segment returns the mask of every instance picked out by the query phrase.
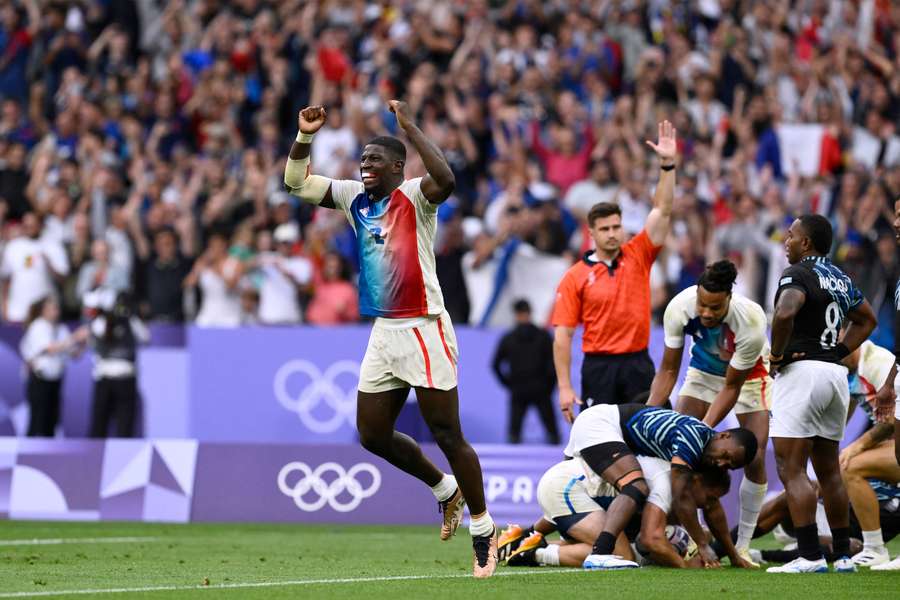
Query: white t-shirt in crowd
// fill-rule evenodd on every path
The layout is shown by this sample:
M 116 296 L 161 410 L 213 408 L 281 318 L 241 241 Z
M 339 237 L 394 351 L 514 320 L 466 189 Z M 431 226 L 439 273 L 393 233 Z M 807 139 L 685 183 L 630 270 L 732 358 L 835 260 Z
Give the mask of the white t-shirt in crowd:
M 49 354 L 44 352 L 51 343 L 64 341 L 70 336 L 70 331 L 65 325 L 58 323 L 53 323 L 43 318 L 37 318 L 29 325 L 21 341 L 19 347 L 23 360 L 30 364 L 33 371 L 37 376 L 43 379 L 56 381 L 62 378 L 65 369 L 66 353 Z
M 263 324 L 273 324 L 300 323 L 302 318 L 296 285 L 309 283 L 312 276 L 312 264 L 304 257 L 294 257 L 286 258 L 276 253 L 267 253 L 261 256 L 261 265 L 259 269 L 263 276 L 263 280 L 260 289 L 259 318 Z M 278 268 L 279 263 L 286 273 Z
M 324 128 L 317 133 L 312 144 L 311 155 L 315 163 L 315 170 L 322 176 L 334 178 L 339 176 L 342 161 L 355 156 L 357 144 L 356 138 L 351 128 L 345 126 L 338 129 Z
M 241 312 L 239 289 L 228 289 L 225 280 L 215 271 L 205 267 L 201 272 L 199 278 L 199 286 L 203 296 L 202 305 L 196 319 L 196 325 L 203 327 L 238 327 L 241 323 Z M 226 274 L 231 274 L 239 266 L 235 258 L 227 258 L 223 268 Z
M 609 184 L 601 186 L 591 179 L 585 179 L 572 185 L 567 192 L 564 199 L 564 205 L 573 212 L 586 215 L 595 204 L 603 202 L 615 202 L 616 195 L 619 187 L 614 184 Z
M 47 261 L 59 274 L 66 275 L 69 271 L 69 264 L 64 248 L 60 244 L 45 240 L 35 240 L 24 236 L 11 241 L 6 245 L 0 265 L 0 277 L 10 280 L 6 320 L 14 322 L 22 322 L 26 319 L 29 308 L 35 302 L 44 297 L 55 294 L 52 276 Z

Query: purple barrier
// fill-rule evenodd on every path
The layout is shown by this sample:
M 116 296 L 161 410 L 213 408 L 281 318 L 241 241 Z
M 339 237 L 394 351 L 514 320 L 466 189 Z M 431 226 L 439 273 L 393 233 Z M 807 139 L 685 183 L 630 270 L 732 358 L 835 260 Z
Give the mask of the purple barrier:
M 187 329 L 186 347 L 179 347 L 183 330 L 175 326 L 153 326 L 153 343 L 139 351 L 139 384 L 143 407 L 139 431 L 148 438 L 187 437 L 206 441 L 268 443 L 355 443 L 355 390 L 359 367 L 368 340 L 369 328 L 364 326 L 333 328 L 297 327 L 293 328 Z M 462 327 L 457 329 L 460 347 L 460 416 L 466 437 L 474 443 L 503 443 L 506 438 L 509 399 L 490 370 L 490 362 L 502 332 Z M 0 435 L 23 435 L 28 421 L 22 366 L 17 349 L 17 329 L 0 326 Z M 87 434 L 92 392 L 91 357 L 88 353 L 69 364 L 63 388 L 62 434 L 69 439 Z M 414 403 L 406 404 L 397 426 L 414 437 L 428 442 L 431 438 Z M 534 410 L 528 415 L 523 432 L 525 442 L 542 443 L 545 435 Z M 663 347 L 661 329 L 652 330 L 650 354 L 658 365 Z M 573 384 L 580 388 L 580 339 L 575 340 Z M 858 413 L 848 429 L 847 440 L 853 440 L 865 420 Z M 722 426 L 735 426 L 735 418 L 730 415 Z M 569 429 L 557 415 L 563 437 Z
M 435 500 L 426 486 L 358 447 L 346 445 L 229 444 L 181 440 L 42 440 L 0 437 L 0 518 L 24 519 L 166 521 L 171 522 L 203 521 L 298 522 L 409 524 L 431 524 L 439 521 Z M 497 523 L 530 523 L 542 516 L 536 497 L 536 485 L 545 470 L 563 457 L 557 449 L 535 446 L 478 445 L 489 509 Z M 735 523 L 740 473 L 734 473 L 731 493 L 724 500 L 730 523 Z M 446 469 L 446 465 L 435 446 L 425 445 L 425 452 Z M 770 468 L 770 493 L 781 488 Z

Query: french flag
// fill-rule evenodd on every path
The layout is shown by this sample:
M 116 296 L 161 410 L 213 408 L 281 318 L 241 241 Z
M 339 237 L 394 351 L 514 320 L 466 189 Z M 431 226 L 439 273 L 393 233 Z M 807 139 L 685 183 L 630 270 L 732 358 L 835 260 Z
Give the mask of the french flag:
M 832 172 L 842 163 L 841 149 L 836 136 L 825 126 L 820 124 L 780 124 L 765 131 L 760 137 L 756 158 L 756 165 L 760 170 L 768 164 L 771 168 L 774 176 L 779 179 L 793 174 L 796 169 L 803 177 L 814 177 Z

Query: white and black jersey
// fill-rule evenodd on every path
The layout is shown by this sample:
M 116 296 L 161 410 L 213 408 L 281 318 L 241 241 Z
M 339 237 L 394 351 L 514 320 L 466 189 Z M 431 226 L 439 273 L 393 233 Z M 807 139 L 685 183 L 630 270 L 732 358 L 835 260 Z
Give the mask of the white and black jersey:
M 799 359 L 793 356 L 802 353 L 802 359 L 839 363 L 836 347 L 839 340 L 839 332 L 849 312 L 863 302 L 863 295 L 844 272 L 824 256 L 810 256 L 787 268 L 781 277 L 775 299 L 776 306 L 783 291 L 790 288 L 798 289 L 805 294 L 805 301 L 794 319 L 793 331 L 784 353 L 784 365 Z
M 894 304 L 896 312 L 894 318 L 894 353 L 897 364 L 900 365 L 900 279 L 898 279 L 894 294 Z

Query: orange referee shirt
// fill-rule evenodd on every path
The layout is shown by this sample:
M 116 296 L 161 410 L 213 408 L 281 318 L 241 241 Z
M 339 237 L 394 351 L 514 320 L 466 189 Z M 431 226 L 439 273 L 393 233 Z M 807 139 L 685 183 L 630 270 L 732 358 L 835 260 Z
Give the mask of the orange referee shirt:
M 616 268 L 612 271 L 604 262 L 595 262 L 587 258 L 591 253 L 568 270 L 559 284 L 552 319 L 553 326 L 575 327 L 580 324 L 584 325 L 582 349 L 586 353 L 609 354 L 624 354 L 645 350 L 649 345 L 651 304 L 649 275 L 651 267 L 661 248 L 652 244 L 644 229 L 639 234 L 623 245 L 616 260 Z

